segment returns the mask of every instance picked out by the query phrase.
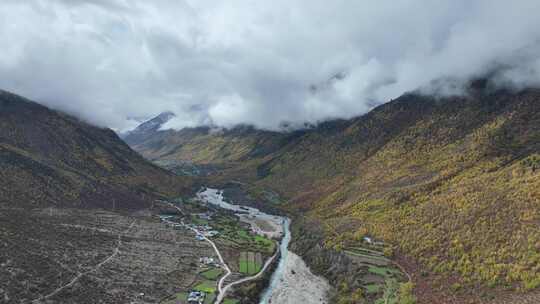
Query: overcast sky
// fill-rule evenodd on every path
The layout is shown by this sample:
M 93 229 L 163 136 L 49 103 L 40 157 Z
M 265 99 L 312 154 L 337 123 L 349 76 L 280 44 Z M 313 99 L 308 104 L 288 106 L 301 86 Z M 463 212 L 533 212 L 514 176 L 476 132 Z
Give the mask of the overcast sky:
M 540 82 L 540 0 L 392 0 L 384 1 L 336 0 L 252 0 L 1 0 L 0 5 L 0 88 L 20 94 L 54 108 L 70 112 L 96 124 L 122 130 L 130 128 L 138 121 L 170 109 L 179 117 L 168 125 L 175 128 L 211 124 L 228 127 L 240 123 L 253 124 L 262 128 L 274 129 L 284 122 L 298 124 L 339 117 L 346 118 L 364 113 L 375 105 L 421 87 L 428 93 L 434 80 L 451 79 L 454 85 L 497 68 L 496 82 L 518 86 L 537 86 Z M 437 87 L 438 92 L 448 92 L 447 88 Z

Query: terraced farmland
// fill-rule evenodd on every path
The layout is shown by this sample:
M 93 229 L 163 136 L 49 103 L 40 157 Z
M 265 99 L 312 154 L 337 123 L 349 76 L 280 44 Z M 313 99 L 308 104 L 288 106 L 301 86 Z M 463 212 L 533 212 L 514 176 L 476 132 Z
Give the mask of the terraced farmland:
M 389 303 L 387 304 L 397 303 L 401 284 L 407 283 L 407 278 L 393 262 L 384 256 L 380 247 L 365 245 L 365 247 L 360 246 L 347 248 L 345 252 L 353 262 L 360 269 L 361 273 L 360 278 L 365 297 L 376 303 Z
M 251 275 L 258 273 L 261 269 L 263 264 L 262 256 L 261 253 L 257 252 L 258 253 L 252 252 L 241 252 L 239 262 L 239 271 L 244 274 Z

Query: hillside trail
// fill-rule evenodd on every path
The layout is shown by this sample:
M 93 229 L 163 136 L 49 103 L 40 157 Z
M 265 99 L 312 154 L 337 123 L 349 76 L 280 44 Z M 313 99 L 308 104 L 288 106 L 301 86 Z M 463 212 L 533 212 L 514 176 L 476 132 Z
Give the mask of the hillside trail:
M 126 234 L 130 230 L 132 229 L 136 222 L 136 220 L 134 220 L 127 229 L 122 232 L 118 234 L 118 238 L 117 245 L 113 251 L 113 253 L 105 259 L 89 270 L 85 271 L 86 272 L 79 273 L 68 283 L 56 289 L 52 292 L 48 294 L 37 299 L 31 301 L 31 303 L 39 303 L 52 297 L 56 295 L 65 289 L 72 286 L 85 275 L 96 271 L 103 266 L 115 258 L 120 252 L 120 247 L 122 244 L 122 239 L 121 241 L 122 236 Z

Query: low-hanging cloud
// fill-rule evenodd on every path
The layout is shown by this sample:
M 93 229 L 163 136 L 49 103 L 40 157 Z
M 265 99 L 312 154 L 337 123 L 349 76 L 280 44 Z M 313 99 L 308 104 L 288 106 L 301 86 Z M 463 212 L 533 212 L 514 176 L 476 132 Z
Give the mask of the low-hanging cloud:
M 518 87 L 539 86 L 540 79 L 540 0 L 452 0 L 442 1 L 420 0 L 364 1 L 280 0 L 268 1 L 152 0 L 4 0 L 0 5 L 0 33 L 2 40 L 0 51 L 0 88 L 22 94 L 52 107 L 73 113 L 93 123 L 121 130 L 133 127 L 138 120 L 169 110 L 178 116 L 167 125 L 173 128 L 211 124 L 228 127 L 238 124 L 252 124 L 261 128 L 275 129 L 284 123 L 301 125 L 331 118 L 346 118 L 364 113 L 376 105 L 420 87 L 427 91 L 435 80 L 446 79 L 463 82 L 497 69 L 496 83 Z

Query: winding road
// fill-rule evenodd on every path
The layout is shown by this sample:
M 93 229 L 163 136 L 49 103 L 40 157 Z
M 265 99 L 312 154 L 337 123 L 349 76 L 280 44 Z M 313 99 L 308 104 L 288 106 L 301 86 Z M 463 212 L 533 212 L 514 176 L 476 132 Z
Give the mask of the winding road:
M 224 287 L 223 285 L 225 281 L 232 273 L 229 267 L 225 261 L 220 251 L 217 247 L 215 243 L 198 230 L 194 228 L 187 225 L 182 221 L 180 224 L 184 227 L 194 232 L 198 235 L 202 236 L 204 240 L 210 243 L 219 259 L 222 266 L 225 270 L 226 274 L 222 276 L 218 283 L 218 294 L 214 303 L 215 304 L 220 304 L 223 300 L 227 292 L 231 287 L 253 280 L 258 279 L 266 270 L 278 254 L 279 250 L 276 250 L 273 256 L 268 259 L 265 263 L 262 269 L 255 275 L 237 280 L 228 284 Z M 172 207 L 173 207 L 183 214 L 182 210 L 177 206 L 171 203 L 167 203 Z M 168 220 L 164 221 L 170 224 L 178 224 Z M 280 248 L 277 245 L 276 248 Z
M 220 290 L 220 292 L 217 298 L 216 299 L 215 304 L 220 304 L 221 302 L 224 298 L 228 289 L 236 285 L 237 285 L 253 280 L 257 279 L 261 276 L 263 275 L 266 270 L 277 256 L 279 249 L 274 253 L 274 255 L 268 259 L 267 260 L 264 265 L 262 269 L 256 275 L 244 278 L 230 283 Z M 276 246 L 276 248 L 279 248 L 279 246 Z

